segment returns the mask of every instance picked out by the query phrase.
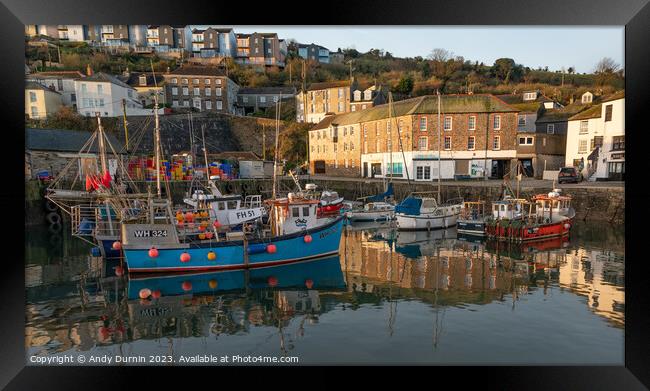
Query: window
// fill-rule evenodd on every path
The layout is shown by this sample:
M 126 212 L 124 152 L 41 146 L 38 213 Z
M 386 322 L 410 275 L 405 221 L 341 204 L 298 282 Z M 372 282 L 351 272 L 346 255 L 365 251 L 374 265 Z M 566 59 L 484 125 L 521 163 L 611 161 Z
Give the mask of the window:
M 204 84 L 206 85 L 210 85 L 211 83 L 211 79 L 204 79 Z
M 195 78 L 194 80 L 193 78 L 193 84 L 198 85 L 199 83 L 199 79 Z
M 606 105 L 605 118 L 605 122 L 612 121 L 612 117 L 613 105 L 609 104 L 611 105 Z
M 346 157 L 345 162 L 345 168 L 348 168 L 349 167 L 348 160 Z
M 501 119 L 500 115 L 495 115 L 493 119 L 493 129 L 496 130 L 500 130 L 500 119 Z
M 533 137 L 519 137 L 519 145 L 533 145 Z
M 364 124 L 363 127 L 363 134 L 364 138 L 367 138 L 367 124 Z
M 222 101 L 218 101 L 217 100 L 216 105 L 217 110 L 222 110 Z
M 554 134 L 554 124 L 547 124 L 547 134 Z
M 500 136 L 494 136 L 493 141 L 493 149 L 495 150 L 499 150 L 500 148 Z
M 525 126 L 526 124 L 526 116 L 524 115 L 519 115 L 518 118 L 518 126 Z
M 625 144 L 624 140 L 625 136 L 614 136 L 612 139 L 612 151 L 617 151 L 624 150 L 625 148 Z
M 178 95 L 178 88 L 176 87 L 172 87 L 172 95 Z
M 339 98 L 343 98 L 344 96 L 344 90 L 343 88 L 339 88 L 338 91 L 338 96 Z
M 146 76 L 139 76 L 139 84 L 143 86 L 146 86 L 147 85 Z
M 292 217 L 297 218 L 295 217 L 300 217 L 300 211 L 298 207 L 294 207 L 293 209 L 292 207 Z
M 204 90 L 205 92 L 205 96 L 211 96 L 211 89 L 208 87 L 207 86 Z
M 350 142 L 350 149 L 351 151 L 354 150 L 354 146 L 353 142 Z
M 31 117 L 34 118 L 38 118 L 38 108 L 35 106 L 31 106 Z
M 338 144 L 336 143 L 334 143 L 333 146 L 333 151 L 336 152 L 337 152 L 338 148 Z
M 208 100 L 205 101 L 205 106 L 207 110 L 211 110 L 212 108 L 212 102 Z
M 104 100 L 105 99 L 101 98 L 100 97 L 98 106 L 100 107 L 104 107 Z
M 349 132 L 350 135 L 353 135 L 354 133 L 354 129 L 351 125 Z
M 346 143 L 344 143 L 344 151 L 347 151 L 348 149 L 348 144 Z
M 593 98 L 591 94 L 588 93 L 584 93 L 582 97 L 582 102 L 583 104 L 587 103 L 591 103 Z
M 216 96 L 222 96 L 222 90 L 219 86 L 217 89 L 216 87 Z
M 597 147 L 602 147 L 603 143 L 603 136 L 595 136 L 591 141 L 591 150 L 595 149 Z
M 193 95 L 198 96 L 200 95 L 200 88 L 196 87 L 197 88 L 193 88 Z
M 189 100 L 183 100 L 183 106 L 185 107 L 189 107 Z
M 427 129 L 427 118 L 425 117 L 420 117 L 420 130 L 422 131 L 426 131 Z
M 468 150 L 475 150 L 475 136 L 469 136 L 468 139 L 468 147 L 467 145 Z
M 278 96 L 273 96 L 273 100 L 276 104 L 278 102 L 279 98 Z
M 417 166 L 416 169 L 416 179 L 423 180 L 430 180 L 431 178 L 431 168 L 428 166 Z
M 391 123 L 392 122 L 388 121 L 386 123 L 386 128 L 387 134 L 390 134 L 391 130 Z
M 172 102 L 172 106 L 174 107 L 178 107 L 178 100 L 173 100 Z
M 351 111 L 354 112 L 356 111 L 356 106 L 355 105 L 351 105 Z
M 30 91 L 29 94 L 30 98 L 30 102 L 32 102 L 32 103 L 37 101 L 36 93 L 32 91 Z
M 173 83 L 171 84 L 177 84 L 178 81 L 177 78 L 172 78 L 171 82 Z
M 426 151 L 428 148 L 428 137 L 420 137 L 418 140 L 418 150 L 422 151 Z
M 344 104 L 343 102 L 339 102 L 338 105 L 338 111 L 340 112 L 344 111 Z
M 451 148 L 451 136 L 445 136 L 444 139 L 444 149 L 446 150 L 450 150 Z
M 188 87 L 182 87 L 182 89 L 183 95 L 187 95 L 185 96 L 189 95 L 189 91 Z
M 390 164 L 387 164 L 387 175 L 391 175 L 392 172 L 392 176 L 402 176 L 402 163 L 392 163 L 392 171 Z
M 266 97 L 264 96 L 260 96 L 260 103 L 265 103 L 266 101 Z
M 216 79 L 215 81 L 217 85 L 221 85 L 222 82 L 221 79 Z
M 380 144 L 378 140 L 376 140 L 375 143 L 375 152 L 381 152 L 380 149 Z
M 303 211 L 302 213 L 303 217 L 308 217 L 310 213 L 309 214 L 310 208 L 311 207 L 303 207 Z
M 103 85 L 99 84 L 97 86 L 97 93 L 99 94 L 103 94 Z
M 468 126 L 469 130 L 476 130 L 476 116 L 470 116 L 468 122 Z
M 86 91 L 87 93 L 87 84 L 83 83 L 81 85 L 81 91 L 85 93 Z
M 584 120 L 580 122 L 580 127 L 579 134 L 587 134 L 588 132 L 588 120 Z
M 444 118 L 444 129 L 445 131 L 449 131 L 452 130 L 452 117 L 447 116 L 447 117 Z
M 188 80 L 187 78 L 183 78 L 182 80 L 182 84 L 188 84 Z
M 527 101 L 531 100 L 535 100 L 537 98 L 536 95 L 538 95 L 534 92 L 530 92 L 528 93 L 524 93 L 523 100 Z
M 368 153 L 368 146 L 367 141 L 364 141 L 363 148 L 363 153 L 366 154 Z M 333 152 L 336 152 L 336 148 L 335 151 Z M 337 145 L 335 144 L 334 144 L 335 146 Z
M 586 153 L 587 151 L 587 140 L 579 140 L 578 154 L 579 153 Z
M 363 109 L 361 110 L 365 110 L 367 107 L 366 103 L 365 105 L 364 103 L 361 108 Z
M 343 127 L 343 136 L 346 136 L 347 134 L 347 127 Z
M 403 120 L 400 119 L 398 123 L 398 133 L 402 134 L 403 124 Z

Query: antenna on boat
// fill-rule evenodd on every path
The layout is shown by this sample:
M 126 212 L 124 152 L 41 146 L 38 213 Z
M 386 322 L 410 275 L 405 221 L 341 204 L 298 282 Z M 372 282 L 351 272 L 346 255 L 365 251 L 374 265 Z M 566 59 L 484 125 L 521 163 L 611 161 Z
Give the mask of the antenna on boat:
M 272 198 L 275 199 L 277 195 L 277 162 L 278 152 L 279 130 L 280 113 L 282 94 L 280 94 L 278 101 L 276 104 L 276 133 L 275 142 L 274 161 L 273 184 L 273 189 Z
M 154 116 L 155 120 L 154 137 L 155 152 L 156 166 L 156 182 L 157 194 L 159 198 L 161 197 L 160 168 L 160 132 L 158 112 L 158 95 L 157 92 L 154 96 Z M 155 86 L 157 87 L 153 65 L 151 58 L 150 63 Z
M 413 193 L 413 189 L 411 187 L 410 178 L 408 169 L 408 165 L 406 162 L 402 141 L 401 130 L 398 123 L 398 137 L 399 145 L 403 160 L 405 172 L 406 173 L 407 183 L 409 188 Z M 389 115 L 391 118 L 394 113 L 394 109 L 393 105 L 392 94 L 393 93 L 389 92 Z M 392 183 L 393 176 L 392 173 L 393 172 L 392 167 L 392 162 L 391 165 L 391 174 L 390 183 Z M 391 163 L 392 161 L 392 150 L 391 152 Z M 391 150 L 392 148 L 392 140 L 391 141 Z M 392 134 L 391 137 L 392 138 Z
M 206 180 L 209 185 L 209 169 L 207 153 L 206 145 L 205 140 L 205 124 L 202 124 L 201 128 L 202 134 L 202 139 L 204 156 L 206 168 Z
M 441 99 L 439 90 L 436 90 L 438 107 L 437 113 L 438 125 L 437 123 L 438 139 L 438 180 L 437 201 L 439 205 L 441 201 L 441 161 L 440 157 L 441 153 L 441 133 L 440 129 L 441 123 Z

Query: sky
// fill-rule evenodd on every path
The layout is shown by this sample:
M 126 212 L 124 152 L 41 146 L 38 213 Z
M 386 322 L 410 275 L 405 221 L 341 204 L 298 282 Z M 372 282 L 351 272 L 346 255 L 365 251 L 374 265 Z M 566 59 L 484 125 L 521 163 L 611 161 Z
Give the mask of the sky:
M 624 26 L 593 26 L 559 27 L 483 26 L 472 27 L 468 26 L 384 26 L 230 26 L 238 33 L 267 32 L 276 32 L 281 39 L 294 39 L 301 43 L 315 43 L 334 51 L 340 48 L 354 48 L 363 53 L 373 48 L 382 49 L 398 57 L 428 56 L 434 48 L 444 48 L 468 60 L 492 64 L 497 58 L 506 57 L 514 59 L 516 63 L 535 69 L 548 66 L 553 71 L 574 66 L 577 73 L 592 72 L 597 62 L 604 57 L 610 57 L 624 67 Z

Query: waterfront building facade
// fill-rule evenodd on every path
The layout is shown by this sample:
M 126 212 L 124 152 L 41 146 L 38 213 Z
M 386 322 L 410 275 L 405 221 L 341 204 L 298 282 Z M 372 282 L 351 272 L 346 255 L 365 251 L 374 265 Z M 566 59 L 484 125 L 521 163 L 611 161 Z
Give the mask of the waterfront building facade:
M 234 114 L 236 113 L 235 103 L 237 102 L 237 93 L 240 87 L 218 68 L 209 66 L 183 66 L 175 70 L 164 74 L 166 101 L 175 109 L 188 109 L 193 108 L 200 111 L 209 111 Z

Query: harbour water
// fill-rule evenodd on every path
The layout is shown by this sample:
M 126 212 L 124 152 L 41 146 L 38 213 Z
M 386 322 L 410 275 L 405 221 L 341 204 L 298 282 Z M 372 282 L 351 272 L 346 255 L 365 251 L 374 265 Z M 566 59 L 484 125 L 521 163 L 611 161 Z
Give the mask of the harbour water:
M 341 240 L 340 256 L 286 266 L 243 271 L 133 279 L 115 276 L 116 261 L 109 263 L 90 256 L 90 246 L 64 232 L 51 234 L 46 228 L 31 228 L 26 235 L 26 286 L 25 339 L 27 364 L 155 365 L 224 364 L 223 357 L 229 357 L 229 364 L 285 361 L 301 364 L 325 363 L 540 364 L 622 364 L 624 359 L 625 292 L 624 281 L 624 233 L 621 227 L 595 223 L 575 225 L 569 239 L 525 245 L 473 241 L 458 237 L 455 229 L 425 233 L 398 232 L 386 225 L 348 226 Z M 138 292 L 147 288 L 161 297 L 142 301 Z

